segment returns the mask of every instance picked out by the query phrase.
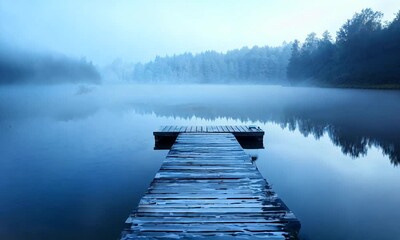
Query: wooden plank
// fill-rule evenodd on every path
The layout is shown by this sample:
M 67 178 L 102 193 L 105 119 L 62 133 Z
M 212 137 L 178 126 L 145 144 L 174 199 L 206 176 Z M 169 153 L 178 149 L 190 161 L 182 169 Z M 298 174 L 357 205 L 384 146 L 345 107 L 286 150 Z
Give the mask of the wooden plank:
M 244 126 L 238 126 L 238 129 L 239 127 L 242 131 L 243 132 L 248 132 L 248 129 Z
M 252 217 L 259 218 L 267 218 L 269 219 L 276 218 L 280 219 L 282 215 L 292 216 L 287 218 L 294 221 L 297 221 L 293 213 L 288 213 L 287 210 L 281 209 L 283 210 L 265 211 L 258 213 L 236 213 L 226 212 L 222 214 L 220 213 L 207 212 L 203 214 L 196 213 L 190 212 L 180 212 L 174 213 L 176 212 L 166 213 L 153 212 L 141 213 L 136 211 L 129 216 L 144 217 L 161 217 L 159 218 L 168 217 L 172 217 L 191 218 L 196 217 L 207 218 L 211 218 L 220 216 L 224 216 L 227 218 L 233 217 L 238 218 L 248 218 Z M 213 200 L 211 199 L 201 199 L 204 200 Z M 169 201 L 171 199 L 165 199 Z M 158 200 L 160 199 L 155 199 Z
M 238 232 L 246 230 L 251 232 L 255 231 L 256 232 L 264 231 L 268 232 L 275 231 L 280 231 L 285 226 L 280 223 L 270 223 L 266 224 L 254 223 L 247 223 L 243 224 L 233 223 L 229 224 L 209 223 L 184 223 L 172 224 L 166 223 L 162 224 L 158 224 L 143 222 L 137 225 L 133 225 L 131 229 L 133 230 L 144 231 L 171 231 L 194 232 L 211 232 L 209 231 L 218 232 L 231 232 L 233 231 Z
M 243 150 L 232 133 L 214 133 L 214 131 L 223 132 L 240 132 L 244 130 L 238 126 L 213 126 L 207 127 L 191 126 L 187 128 L 177 127 L 169 127 L 168 131 L 190 131 L 195 133 L 180 133 L 162 165 L 135 211 L 130 215 L 126 221 L 130 226 L 123 234 L 121 239 L 177 239 L 234 239 L 238 238 L 249 239 L 259 238 L 268 239 L 294 239 L 301 226 L 294 215 L 272 190 L 249 157 Z
M 235 132 L 241 132 L 237 126 L 233 126 Z
M 214 132 L 214 126 L 209 126 L 209 131 L 207 132 L 211 133 Z
M 238 126 L 164 126 L 159 129 L 159 131 L 155 131 L 154 134 L 157 135 L 161 135 L 169 133 L 192 132 L 196 132 L 200 133 L 211 132 L 232 133 L 236 134 L 237 133 L 238 133 L 251 136 L 255 133 L 261 134 L 265 133 L 258 127 L 254 126 L 254 128 L 249 126 L 242 126 L 236 125 Z
M 278 232 L 258 233 L 254 232 L 248 233 L 244 231 L 236 232 L 227 232 L 222 235 L 216 235 L 212 232 L 191 233 L 179 232 L 180 233 L 172 232 L 162 232 L 158 231 L 154 232 L 148 231 L 144 233 L 140 232 L 133 233 L 122 239 L 150 239 L 154 240 L 157 239 L 163 240 L 168 239 L 180 239 L 203 240 L 205 239 L 210 240 L 224 240 L 247 239 L 255 239 L 272 240 L 276 240 L 289 239 L 284 232 Z
M 132 216 L 129 220 L 130 223 L 137 224 L 144 222 L 161 224 L 166 223 L 200 223 L 204 222 L 213 223 L 264 223 L 262 224 L 274 223 L 285 222 L 285 216 L 286 215 L 282 214 L 278 217 L 269 219 L 257 217 L 246 217 L 238 216 L 230 217 L 232 216 L 227 217 L 224 215 L 217 217 L 214 216 L 210 217 L 170 217 L 166 216 L 162 218 L 152 216 L 144 217 L 136 217 Z M 272 216 L 276 217 L 273 214 Z

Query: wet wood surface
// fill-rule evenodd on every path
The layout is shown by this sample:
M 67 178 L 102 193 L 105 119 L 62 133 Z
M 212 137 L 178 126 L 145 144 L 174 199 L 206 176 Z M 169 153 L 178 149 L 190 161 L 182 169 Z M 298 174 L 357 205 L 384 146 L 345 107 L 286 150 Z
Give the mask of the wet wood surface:
M 154 136 L 159 136 L 175 134 L 184 133 L 228 133 L 237 134 L 245 136 L 247 135 L 250 136 L 264 134 L 264 131 L 257 126 L 249 125 L 251 126 L 245 126 L 239 125 L 237 126 L 162 126 L 159 130 L 154 132 Z
M 277 196 L 252 162 L 250 156 L 246 154 L 232 133 L 180 133 L 159 170 L 135 211 L 127 218 L 126 223 L 130 226 L 122 235 L 122 239 L 246 239 L 296 239 L 300 224 L 294 215 Z
M 170 149 L 172 145 L 175 141 L 177 137 L 180 133 L 232 133 L 244 148 L 252 149 L 263 148 L 263 143 L 264 131 L 257 126 L 251 125 L 237 125 L 235 126 L 161 126 L 158 130 L 153 132 L 155 140 L 155 149 Z

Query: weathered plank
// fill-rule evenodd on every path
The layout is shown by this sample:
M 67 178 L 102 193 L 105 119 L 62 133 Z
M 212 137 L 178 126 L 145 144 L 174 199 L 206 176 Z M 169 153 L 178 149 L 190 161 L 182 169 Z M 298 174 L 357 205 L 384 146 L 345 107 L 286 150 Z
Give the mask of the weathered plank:
M 263 141 L 264 131 L 258 127 L 252 126 L 164 126 L 153 133 L 155 140 L 156 145 L 155 146 L 156 149 L 168 149 L 171 147 L 179 133 L 189 132 L 192 133 L 207 133 L 211 132 L 216 133 L 232 133 L 237 139 L 241 145 L 245 148 L 263 148 Z
M 232 239 L 236 238 L 249 239 L 261 238 L 266 239 L 296 239 L 300 224 L 294 215 L 272 190 L 251 160 L 231 133 L 195 133 L 179 133 L 165 160 L 146 193 L 135 210 L 125 222 L 131 226 L 122 234 L 122 239 Z M 172 131 L 199 131 L 203 132 L 224 131 L 244 132 L 239 126 L 179 127 L 167 126 L 163 128 Z
M 248 132 L 253 133 L 251 132 L 256 132 L 263 133 L 263 130 L 256 126 L 245 126 L 241 125 L 233 126 L 229 125 L 225 125 L 223 126 L 163 126 L 155 133 L 169 132 L 173 132 L 177 131 L 179 132 L 183 132 L 186 130 L 191 132 L 204 133 L 210 132 L 221 133 L 227 133 L 244 132 L 244 133 Z

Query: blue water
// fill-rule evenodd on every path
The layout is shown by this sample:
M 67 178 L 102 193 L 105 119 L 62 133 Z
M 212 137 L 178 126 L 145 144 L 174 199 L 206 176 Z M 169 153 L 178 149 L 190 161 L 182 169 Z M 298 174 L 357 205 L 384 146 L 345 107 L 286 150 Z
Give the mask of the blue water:
M 134 208 L 154 176 L 167 152 L 153 149 L 154 143 L 152 132 L 161 125 L 220 125 L 254 124 L 260 126 L 266 133 L 264 140 L 265 149 L 247 150 L 250 154 L 258 156 L 256 163 L 263 175 L 302 223 L 301 239 L 400 239 L 399 218 L 400 188 L 396 185 L 400 180 L 400 171 L 397 165 L 400 161 L 400 91 L 320 89 L 314 88 L 290 88 L 271 86 L 225 86 L 221 85 L 157 86 L 147 85 L 81 86 L 67 85 L 62 86 L 17 86 L 0 88 L 0 239 L 117 239 L 124 226 L 125 219 Z

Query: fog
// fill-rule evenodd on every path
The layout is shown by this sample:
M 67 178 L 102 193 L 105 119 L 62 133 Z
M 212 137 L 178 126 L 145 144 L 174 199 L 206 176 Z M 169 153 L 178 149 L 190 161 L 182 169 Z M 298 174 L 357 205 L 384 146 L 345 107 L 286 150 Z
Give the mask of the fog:
M 111 82 L 137 81 L 195 83 L 263 82 L 269 84 L 287 84 L 286 75 L 288 62 L 291 54 L 292 42 L 297 39 L 306 39 L 309 33 L 315 32 L 314 38 L 318 40 L 324 31 L 330 32 L 332 37 L 353 14 L 369 7 L 384 14 L 382 21 L 392 21 L 394 15 L 400 8 L 400 2 L 391 0 L 381 1 L 353 1 L 349 3 L 343 0 L 316 4 L 312 1 L 291 2 L 239 1 L 234 3 L 227 1 L 216 3 L 212 1 L 123 1 L 112 3 L 106 1 L 88 2 L 70 1 L 66 3 L 56 3 L 46 0 L 33 2 L 17 1 L 0 1 L 0 84 L 5 84 L 83 82 L 99 83 L 100 79 Z M 316 63 L 324 61 L 314 60 L 313 65 L 318 71 L 320 67 Z M 319 74 L 308 75 L 302 77 L 311 78 Z
M 222 52 L 243 47 L 264 46 L 277 46 L 295 39 L 304 39 L 310 31 L 320 34 L 327 30 L 333 33 L 354 13 L 366 7 L 370 7 L 385 14 L 385 20 L 392 19 L 394 13 L 400 9 L 400 1 L 392 0 L 358 0 L 349 2 L 344 0 L 316 2 L 311 0 L 303 1 L 263 1 L 257 0 L 245 1 L 241 0 L 233 2 L 228 0 L 218 1 L 162 1 L 158 0 L 146 1 L 128 1 L 124 0 L 116 2 L 102 1 L 77 1 L 57 2 L 46 0 L 32 1 L 16 0 L 1 0 L 0 5 L 0 42 L 7 43 L 14 47 L 61 53 L 73 58 L 85 57 L 99 65 L 106 65 L 118 58 L 128 62 L 147 62 L 158 56 L 178 54 L 186 52 L 198 53 L 210 50 Z
M 317 3 L 311 0 L 301 1 L 229 0 L 177 1 L 50 1 L 1 0 L 0 6 L 0 193 L 0 239 L 99 239 L 118 239 L 129 213 L 137 204 L 165 158 L 166 151 L 155 151 L 152 132 L 162 125 L 258 125 L 265 131 L 264 149 L 245 150 L 259 158 L 254 163 L 284 201 L 302 222 L 301 239 L 331 240 L 352 238 L 356 240 L 393 239 L 400 235 L 398 226 L 400 193 L 398 189 L 400 156 L 400 84 L 399 78 L 400 62 L 400 1 L 390 0 L 325 1 Z
M 2 153 L 0 175 L 0 204 L 4 207 L 0 215 L 0 236 L 6 239 L 20 239 L 27 235 L 32 239 L 78 239 L 83 238 L 112 239 L 118 237 L 128 214 L 137 204 L 165 156 L 165 152 L 154 151 L 153 131 L 162 125 L 260 125 L 265 131 L 264 149 L 258 151 L 259 157 L 257 163 L 266 178 L 274 184 L 274 188 L 301 220 L 304 235 L 312 239 L 341 239 L 349 234 L 348 230 L 351 225 L 353 239 L 376 239 L 383 234 L 375 228 L 383 229 L 386 237 L 398 234 L 398 228 L 385 223 L 374 228 L 377 223 L 371 215 L 389 219 L 394 224 L 400 213 L 395 210 L 400 196 L 396 190 L 399 175 L 398 168 L 392 167 L 399 164 L 399 110 L 400 91 L 356 90 L 287 87 L 256 85 L 194 85 L 74 84 L 67 83 L 48 86 L 38 85 L 0 85 L 0 149 Z M 345 225 L 338 224 L 342 216 L 335 213 L 338 208 L 349 216 Z M 366 220 L 360 226 L 357 221 L 361 218 Z M 321 218 L 326 223 L 326 227 L 320 226 Z M 331 231 L 332 225 L 336 230 L 334 235 Z
M 101 78 L 99 72 L 93 64 L 85 59 L 73 59 L 61 54 L 49 53 L 40 53 L 33 51 L 27 51 L 8 48 L 0 47 L 0 85 L 19 84 L 49 84 L 72 83 L 78 83 L 82 82 L 93 83 L 100 83 Z
M 63 85 L 43 88 L 39 87 L 9 87 L 0 89 L 0 122 L 12 125 L 15 120 L 38 118 L 52 119 L 56 121 L 68 121 L 91 117 L 100 112 L 106 111 L 115 113 L 128 111 L 134 111 L 141 114 L 154 114 L 165 117 L 174 117 L 189 119 L 194 116 L 212 121 L 222 118 L 264 123 L 271 122 L 292 130 L 298 129 L 305 136 L 312 135 L 317 139 L 327 134 L 335 145 L 339 146 L 344 153 L 356 157 L 367 154 L 369 147 L 374 146 L 381 148 L 384 153 L 388 155 L 394 164 L 398 164 L 400 160 L 400 144 L 397 137 L 400 132 L 399 124 L 400 120 L 399 109 L 400 95 L 398 91 L 355 90 L 304 88 L 255 85 L 238 85 L 234 86 L 214 85 L 118 85 L 111 85 L 94 86 L 86 85 Z M 206 93 L 208 98 L 203 98 Z

